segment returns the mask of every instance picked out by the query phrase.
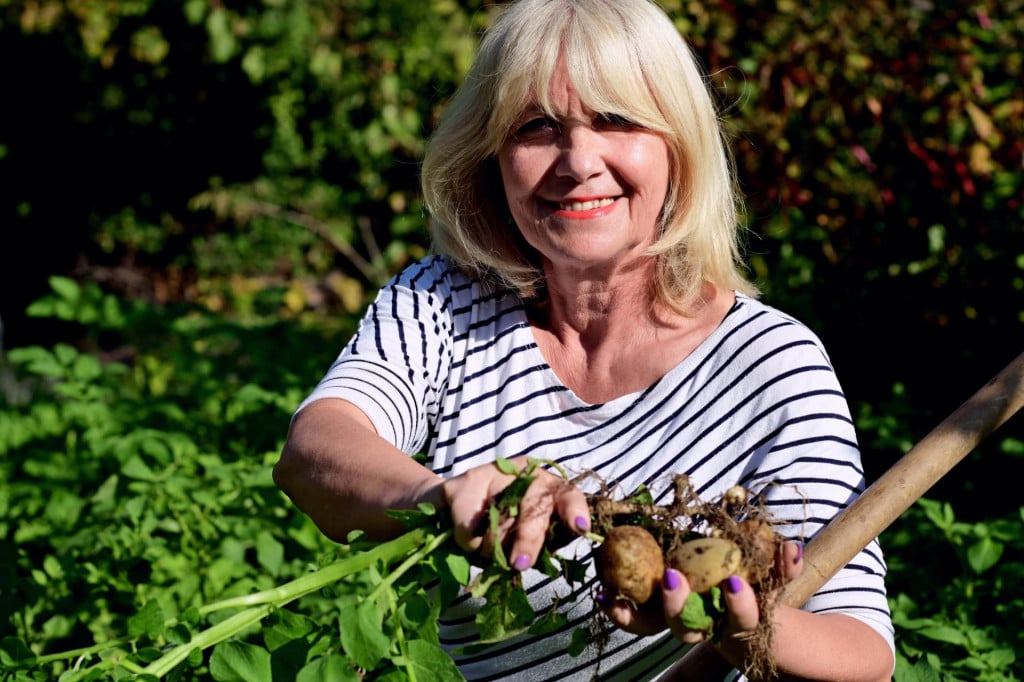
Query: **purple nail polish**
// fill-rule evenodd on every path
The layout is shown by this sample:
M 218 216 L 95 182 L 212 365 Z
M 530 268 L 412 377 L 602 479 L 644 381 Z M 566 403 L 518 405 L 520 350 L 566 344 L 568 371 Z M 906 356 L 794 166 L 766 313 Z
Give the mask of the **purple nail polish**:
M 681 576 L 679 572 L 673 569 L 667 569 L 664 574 L 663 580 L 663 584 L 666 589 L 670 591 L 675 591 L 681 586 Z
M 742 590 L 743 586 L 742 580 L 737 576 L 734 575 L 729 577 L 726 582 L 726 587 L 727 591 L 731 594 L 737 594 Z
M 519 571 L 524 571 L 531 566 L 532 562 L 529 556 L 525 554 L 521 554 L 516 557 L 513 563 L 513 568 Z
M 581 515 L 576 517 L 574 521 L 576 529 L 582 532 L 586 532 L 590 530 L 590 520 L 586 517 Z
M 601 606 L 606 607 L 610 604 L 610 600 L 606 592 L 602 591 L 598 591 L 594 597 L 596 602 Z
M 797 553 L 794 559 L 794 564 L 798 563 L 802 560 L 804 549 L 804 543 L 799 541 L 795 544 L 797 544 Z

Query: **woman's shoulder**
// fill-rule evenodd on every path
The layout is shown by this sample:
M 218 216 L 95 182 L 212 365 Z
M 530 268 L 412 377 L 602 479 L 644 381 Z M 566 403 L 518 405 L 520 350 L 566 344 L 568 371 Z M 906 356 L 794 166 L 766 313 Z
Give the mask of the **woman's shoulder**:
M 726 319 L 735 341 L 746 344 L 767 345 L 799 349 L 828 358 L 828 354 L 820 337 L 810 326 L 792 315 L 776 307 L 744 294 L 737 293 L 736 302 Z
M 416 289 L 428 289 L 443 286 L 454 288 L 465 286 L 472 282 L 473 278 L 455 266 L 445 257 L 441 255 L 430 255 L 407 265 L 392 278 L 389 285 L 405 287 Z
M 444 306 L 451 306 L 456 309 L 481 306 L 503 308 L 521 306 L 521 301 L 515 293 L 488 280 L 467 272 L 456 265 L 444 255 L 429 255 L 407 266 L 392 278 L 384 288 L 385 293 L 389 290 L 403 290 L 418 294 L 424 294 L 435 299 Z
M 775 327 L 784 328 L 796 335 L 804 335 L 820 342 L 817 335 L 808 324 L 779 308 L 742 293 L 736 293 L 736 301 L 728 316 L 754 325 L 759 328 L 766 327 Z

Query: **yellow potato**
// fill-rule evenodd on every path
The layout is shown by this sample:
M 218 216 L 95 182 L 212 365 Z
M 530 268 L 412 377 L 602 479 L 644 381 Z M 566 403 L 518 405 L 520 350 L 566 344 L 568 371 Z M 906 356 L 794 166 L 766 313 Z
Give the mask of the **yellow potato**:
M 739 547 L 731 541 L 721 537 L 708 537 L 688 541 L 669 553 L 667 565 L 685 574 L 692 591 L 703 594 L 732 575 L 742 575 L 742 553 Z

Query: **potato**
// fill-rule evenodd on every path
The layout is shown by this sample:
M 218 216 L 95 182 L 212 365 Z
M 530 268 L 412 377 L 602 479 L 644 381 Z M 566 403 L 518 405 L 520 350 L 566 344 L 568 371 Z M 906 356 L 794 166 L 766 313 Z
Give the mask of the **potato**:
M 692 591 L 703 594 L 730 576 L 743 574 L 742 565 L 742 553 L 739 547 L 728 539 L 717 537 L 707 537 L 688 541 L 669 553 L 667 562 L 669 566 L 683 573 L 686 577 Z
M 768 523 L 759 519 L 751 519 L 740 522 L 739 526 L 741 531 L 748 539 L 750 544 L 748 550 L 750 554 L 746 562 L 748 574 L 747 578 L 751 585 L 755 586 L 769 577 L 775 568 L 777 558 L 782 542 L 781 538 L 774 533 Z
M 608 532 L 598 549 L 597 564 L 600 581 L 612 599 L 629 601 L 636 607 L 647 602 L 658 588 L 665 569 L 662 549 L 652 535 L 644 527 L 624 525 L 614 527 Z

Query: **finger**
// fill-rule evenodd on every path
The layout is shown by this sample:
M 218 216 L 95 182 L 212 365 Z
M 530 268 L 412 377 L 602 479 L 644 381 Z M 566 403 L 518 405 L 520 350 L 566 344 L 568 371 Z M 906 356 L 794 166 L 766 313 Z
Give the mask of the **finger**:
M 629 633 L 645 636 L 653 635 L 663 631 L 665 627 L 660 597 L 656 595 L 638 609 L 634 607 L 625 600 L 613 600 L 605 591 L 597 594 L 596 600 L 610 621 L 619 628 Z
M 528 489 L 519 505 L 519 513 L 515 521 L 514 538 L 510 553 L 510 559 L 514 569 L 525 570 L 534 564 L 541 551 L 547 537 L 552 515 L 555 509 L 555 496 L 562 483 L 550 474 L 540 471 L 538 477 Z
M 558 515 L 566 527 L 578 534 L 584 534 L 590 531 L 591 527 L 590 510 L 584 494 L 580 489 L 568 482 L 563 482 L 560 489 L 556 491 L 555 504 Z
M 453 525 L 453 532 L 454 538 L 459 547 L 469 552 L 475 552 L 479 550 L 487 530 L 487 515 L 479 504 L 473 504 L 469 499 L 461 498 L 456 495 L 448 495 L 448 502 Z
M 747 582 L 738 576 L 730 576 L 721 585 L 725 605 L 728 616 L 727 633 L 733 635 L 754 630 L 759 623 L 760 615 L 756 594 Z
M 491 467 L 478 467 L 445 481 L 441 486 L 453 524 L 454 539 L 461 548 L 470 552 L 476 552 L 488 547 L 493 547 L 494 539 L 489 537 L 490 526 L 489 509 L 493 496 L 511 481 L 512 477 L 501 473 Z
M 682 619 L 682 615 L 687 601 L 691 592 L 689 585 L 684 575 L 678 571 L 670 568 L 666 570 L 662 582 L 663 617 L 673 635 L 677 640 L 690 644 L 696 644 L 706 639 L 708 633 L 686 627 Z
M 803 556 L 804 544 L 799 541 L 788 541 L 783 544 L 782 552 L 780 552 L 778 568 L 779 572 L 787 582 L 794 579 L 802 573 L 803 567 Z

